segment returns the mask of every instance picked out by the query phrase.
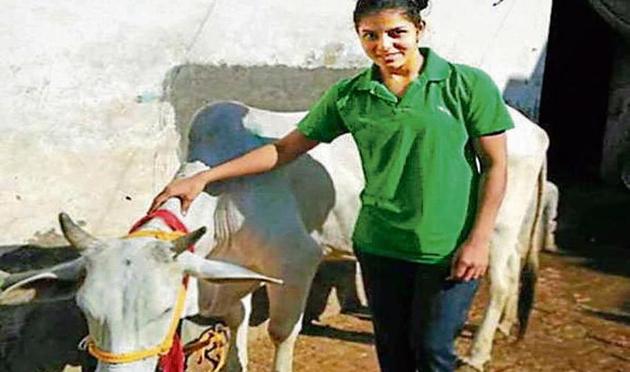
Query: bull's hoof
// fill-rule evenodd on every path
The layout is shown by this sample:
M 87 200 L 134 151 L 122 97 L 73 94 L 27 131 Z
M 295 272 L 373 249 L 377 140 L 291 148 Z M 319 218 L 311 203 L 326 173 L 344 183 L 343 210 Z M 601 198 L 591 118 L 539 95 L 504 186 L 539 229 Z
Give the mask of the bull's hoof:
M 558 245 L 554 243 L 549 243 L 551 244 L 545 244 L 543 248 L 543 251 L 550 253 L 557 253 L 555 254 L 563 253 L 562 249 L 560 249 Z
M 474 358 L 466 357 L 461 357 L 459 360 L 459 366 L 457 370 L 459 372 L 465 371 L 468 372 L 483 372 L 484 370 L 484 366 L 485 362 L 476 360 Z
M 502 323 L 498 325 L 498 329 L 505 337 L 509 337 L 510 336 L 513 323 L 509 322 L 511 323 Z

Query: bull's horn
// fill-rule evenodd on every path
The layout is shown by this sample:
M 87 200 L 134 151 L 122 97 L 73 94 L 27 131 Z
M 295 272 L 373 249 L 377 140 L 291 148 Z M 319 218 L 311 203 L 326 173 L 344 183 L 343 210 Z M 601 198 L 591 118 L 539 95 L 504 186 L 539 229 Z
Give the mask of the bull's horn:
M 177 239 L 173 243 L 174 247 L 172 249 L 176 257 L 183 252 L 187 250 L 189 246 L 194 244 L 204 235 L 206 231 L 206 227 L 202 227 L 192 232 Z
M 67 240 L 71 243 L 71 245 L 80 251 L 83 251 L 89 248 L 97 246 L 99 243 L 98 239 L 92 236 L 79 227 L 67 214 L 63 212 L 59 214 L 59 219 L 62 231 Z
M 11 275 L 8 273 L 0 270 L 0 289 L 1 289 L 5 279 L 9 277 Z

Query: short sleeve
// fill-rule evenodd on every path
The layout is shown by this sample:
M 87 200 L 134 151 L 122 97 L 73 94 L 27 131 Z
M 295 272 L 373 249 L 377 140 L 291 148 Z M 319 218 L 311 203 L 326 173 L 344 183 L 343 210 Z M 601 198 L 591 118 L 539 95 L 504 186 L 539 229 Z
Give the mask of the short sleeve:
M 498 88 L 489 75 L 478 69 L 473 69 L 474 76 L 472 80 L 472 86 L 469 95 L 468 103 L 465 108 L 465 115 L 466 123 L 470 136 L 474 137 L 478 137 L 503 131 L 514 127 L 513 123 L 500 92 Z
M 318 102 L 313 105 L 306 116 L 298 123 L 297 128 L 302 134 L 308 138 L 316 141 L 329 143 L 334 139 L 348 131 L 344 124 L 339 112 L 336 104 L 339 96 L 340 87 L 342 82 L 340 82 L 328 89 Z

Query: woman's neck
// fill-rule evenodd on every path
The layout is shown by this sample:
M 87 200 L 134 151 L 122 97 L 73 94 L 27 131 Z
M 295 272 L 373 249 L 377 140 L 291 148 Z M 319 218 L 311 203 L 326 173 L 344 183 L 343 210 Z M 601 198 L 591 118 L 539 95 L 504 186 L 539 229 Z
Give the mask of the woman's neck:
M 407 63 L 400 67 L 395 69 L 388 69 L 380 67 L 379 69 L 381 81 L 386 85 L 388 89 L 398 97 L 402 97 L 410 83 L 417 78 L 424 64 L 424 57 L 417 50 L 417 55 Z

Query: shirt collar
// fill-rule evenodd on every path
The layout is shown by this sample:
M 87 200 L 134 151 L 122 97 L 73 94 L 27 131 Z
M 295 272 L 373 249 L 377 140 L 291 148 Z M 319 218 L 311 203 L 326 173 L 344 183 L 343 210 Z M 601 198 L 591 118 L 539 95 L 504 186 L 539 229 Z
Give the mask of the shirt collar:
M 441 57 L 429 48 L 419 48 L 420 52 L 425 58 L 424 65 L 417 80 L 422 81 L 440 81 L 446 79 L 449 75 L 450 68 L 448 62 Z M 365 71 L 360 78 L 356 87 L 360 90 L 373 90 L 374 86 L 380 84 L 378 77 L 379 77 L 378 66 L 374 64 Z

